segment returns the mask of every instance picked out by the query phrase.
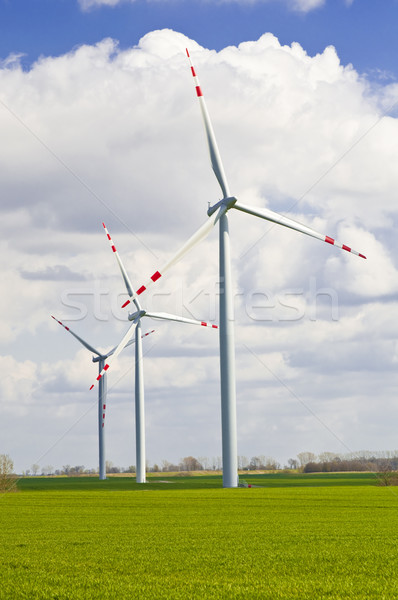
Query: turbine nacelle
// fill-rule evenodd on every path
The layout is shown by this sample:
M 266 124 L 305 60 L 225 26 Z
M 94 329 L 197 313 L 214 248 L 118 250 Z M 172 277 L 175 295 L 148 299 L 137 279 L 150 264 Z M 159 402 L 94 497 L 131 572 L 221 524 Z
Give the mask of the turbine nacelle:
M 237 201 L 237 198 L 233 196 L 229 197 L 226 197 L 221 200 L 214 205 L 209 207 L 207 211 L 207 215 L 210 217 L 212 215 L 220 208 L 220 212 L 219 216 L 224 213 L 235 205 Z
M 147 314 L 145 310 L 141 309 L 142 310 L 139 310 L 134 313 L 129 313 L 128 316 L 128 320 L 131 321 L 135 321 L 142 318 L 143 317 Z
M 96 356 L 93 356 L 92 358 L 92 362 L 95 363 L 102 361 L 100 360 L 104 360 L 108 357 L 105 355 L 100 355 Z

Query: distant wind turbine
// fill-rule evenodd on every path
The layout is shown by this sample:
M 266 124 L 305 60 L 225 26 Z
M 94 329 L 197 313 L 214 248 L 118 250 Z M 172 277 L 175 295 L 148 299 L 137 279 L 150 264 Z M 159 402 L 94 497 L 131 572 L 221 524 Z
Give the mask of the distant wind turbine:
M 146 283 L 140 286 L 136 292 L 131 291 L 129 300 L 122 306 L 127 306 L 131 301 L 136 302 L 138 297 L 151 285 L 158 280 L 192 248 L 200 241 L 207 236 L 217 222 L 219 223 L 219 273 L 220 283 L 219 312 L 220 326 L 219 330 L 220 348 L 221 409 L 222 427 L 223 487 L 238 487 L 236 405 L 235 372 L 233 295 L 231 273 L 229 232 L 227 212 L 232 208 L 307 235 L 354 254 L 362 258 L 366 257 L 348 246 L 337 241 L 331 237 L 320 233 L 292 219 L 266 208 L 249 207 L 238 202 L 236 197 L 231 195 L 210 118 L 196 72 L 191 60 L 188 50 L 186 50 L 204 123 L 212 168 L 222 191 L 223 198 L 208 209 L 207 213 L 209 218 L 164 266 L 153 274 Z
M 137 483 L 146 483 L 145 434 L 144 389 L 143 361 L 141 337 L 141 319 L 147 317 L 155 319 L 185 323 L 218 329 L 218 326 L 205 322 L 165 313 L 150 312 L 143 309 L 137 297 L 134 297 L 135 312 L 129 315 L 129 320 L 133 321 L 131 326 L 114 352 L 110 360 L 104 363 L 96 380 L 100 382 L 112 363 L 117 357 L 133 335 L 135 330 L 135 407 L 136 429 L 136 479 Z M 104 223 L 103 227 L 119 266 L 124 282 L 125 286 L 130 297 L 134 295 L 133 288 L 130 279 L 108 231 Z M 94 387 L 93 383 L 90 389 Z
M 98 391 L 98 427 L 99 449 L 99 480 L 106 480 L 105 442 L 105 418 L 107 399 L 107 380 L 106 376 L 100 379 Z M 116 348 L 114 348 L 107 353 L 104 354 L 100 352 L 82 338 L 75 333 L 67 326 L 53 316 L 51 315 L 54 320 L 58 323 L 73 336 L 87 349 L 95 355 L 92 359 L 93 363 L 98 362 L 99 368 L 99 372 L 101 372 L 108 357 L 112 356 Z M 135 340 L 131 340 L 125 345 L 128 346 L 136 342 Z M 153 330 L 143 335 L 145 337 L 154 331 Z

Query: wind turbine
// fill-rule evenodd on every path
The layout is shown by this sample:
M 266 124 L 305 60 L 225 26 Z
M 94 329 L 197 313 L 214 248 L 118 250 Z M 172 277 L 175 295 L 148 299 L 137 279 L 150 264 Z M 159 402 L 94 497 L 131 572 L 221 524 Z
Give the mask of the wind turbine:
M 105 417 L 107 397 L 107 379 L 106 376 L 100 379 L 98 391 L 98 425 L 99 447 L 99 480 L 106 480 L 105 444 L 105 433 L 104 429 L 105 425 Z M 52 314 L 51 317 L 72 335 L 87 349 L 95 355 L 92 359 L 93 363 L 98 362 L 99 369 L 99 373 L 101 372 L 108 357 L 109 357 L 114 353 L 116 348 L 114 348 L 106 354 L 100 352 L 56 318 Z M 131 340 L 125 345 L 128 346 L 135 342 L 135 340 Z M 153 330 L 143 335 L 145 337 L 154 331 Z
M 128 316 L 129 320 L 134 321 L 117 348 L 115 350 L 110 360 L 103 364 L 97 379 L 100 383 L 110 366 L 112 361 L 115 360 L 121 351 L 135 332 L 135 408 L 136 430 L 136 479 L 137 483 L 146 483 L 145 438 L 144 388 L 143 361 L 141 337 L 141 319 L 147 317 L 155 319 L 193 324 L 211 328 L 218 329 L 218 326 L 202 321 L 195 320 L 162 312 L 160 313 L 147 311 L 143 309 L 138 299 L 135 295 L 133 289 L 130 279 L 108 231 L 104 223 L 102 224 L 110 244 L 112 250 L 116 258 L 128 293 L 133 299 L 136 311 Z M 90 389 L 94 388 L 93 384 Z
M 366 257 L 353 249 L 329 236 L 320 233 L 292 219 L 266 208 L 251 207 L 240 203 L 230 192 L 210 118 L 196 72 L 187 49 L 186 50 L 204 123 L 212 168 L 222 191 L 223 198 L 208 208 L 207 214 L 209 218 L 163 267 L 152 275 L 147 282 L 130 295 L 130 299 L 122 306 L 127 306 L 131 301 L 135 301 L 150 285 L 158 280 L 194 246 L 208 234 L 216 223 L 219 222 L 219 272 L 220 284 L 219 307 L 220 372 L 221 386 L 222 444 L 223 472 L 223 487 L 237 487 L 238 483 L 235 371 L 233 312 L 233 299 L 231 275 L 229 230 L 227 212 L 232 208 L 315 238 L 366 259 Z

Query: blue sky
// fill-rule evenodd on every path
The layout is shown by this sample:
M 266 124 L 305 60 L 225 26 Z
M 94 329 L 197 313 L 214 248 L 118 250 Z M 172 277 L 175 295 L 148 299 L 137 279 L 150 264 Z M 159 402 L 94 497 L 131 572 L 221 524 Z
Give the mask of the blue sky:
M 398 135 L 397 0 L 132 0 L 0 0 L 0 216 L 4 233 L 0 253 L 3 292 L 0 296 L 0 453 L 10 453 L 19 471 L 39 465 L 97 464 L 96 397 L 88 389 L 97 373 L 88 353 L 50 317 L 51 313 L 94 346 L 109 351 L 127 330 L 127 315 L 120 307 L 124 288 L 100 223 L 106 222 L 134 284 L 141 285 L 179 248 L 206 219 L 207 203 L 219 201 L 220 191 L 209 164 L 201 117 L 184 48 L 189 45 L 213 123 L 231 190 L 243 204 L 271 208 L 336 239 L 368 256 L 366 261 L 332 247 L 231 211 L 233 246 L 239 455 L 271 455 L 283 464 L 301 451 L 342 453 L 396 448 L 398 361 L 398 204 Z M 148 461 L 178 461 L 184 456 L 220 456 L 220 432 L 218 341 L 214 331 L 156 322 L 156 332 L 144 341 Z M 214 232 L 165 276 L 146 299 L 146 308 L 217 323 L 218 287 L 216 236 Z M 127 349 L 109 372 L 107 458 L 120 466 L 134 465 L 133 361 Z
M 133 2 L 123 2 L 114 6 L 95 6 L 88 10 L 83 10 L 76 0 L 0 0 L 0 57 L 5 58 L 11 53 L 24 53 L 23 63 L 26 67 L 42 55 L 60 55 L 81 44 L 93 44 L 108 36 L 118 40 L 123 48 L 136 44 L 145 33 L 157 29 L 170 28 L 183 33 L 205 47 L 219 50 L 228 45 L 236 45 L 244 41 L 257 39 L 265 32 L 269 31 L 276 35 L 281 43 L 290 45 L 294 41 L 299 42 L 310 55 L 322 52 L 327 45 L 336 45 L 342 64 L 353 63 L 357 71 L 375 75 L 381 71 L 398 77 L 397 61 L 398 47 L 397 25 L 398 21 L 398 2 L 394 0 L 355 0 L 349 3 L 345 0 L 327 0 L 314 8 L 300 11 L 292 8 L 292 2 L 288 0 L 216 2 L 201 0 L 137 0 Z

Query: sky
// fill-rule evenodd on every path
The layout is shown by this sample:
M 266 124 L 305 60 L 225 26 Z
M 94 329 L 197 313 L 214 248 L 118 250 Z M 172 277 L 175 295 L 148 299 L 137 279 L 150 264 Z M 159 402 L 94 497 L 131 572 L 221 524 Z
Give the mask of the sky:
M 395 63 L 398 2 L 362 0 L 123 0 L 0 0 L 0 187 L 2 284 L 0 323 L 0 452 L 12 456 L 16 471 L 70 465 L 98 466 L 96 389 L 88 390 L 97 373 L 89 352 L 51 318 L 52 314 L 102 352 L 117 344 L 128 327 L 123 281 L 101 225 L 105 221 L 133 282 L 139 286 L 173 254 L 206 219 L 207 206 L 221 199 L 221 191 L 211 169 L 201 116 L 185 51 L 188 46 L 207 102 L 231 191 L 242 203 L 283 213 L 365 254 L 367 260 L 231 209 L 230 214 L 235 316 L 235 335 L 239 456 L 271 456 L 283 465 L 302 451 L 348 453 L 396 449 L 397 326 L 398 304 L 397 242 L 398 70 Z M 218 337 L 215 329 L 145 319 L 143 331 L 156 330 L 143 341 L 144 355 L 147 462 L 178 462 L 184 456 L 207 457 L 210 465 L 221 455 Z M 218 233 L 214 231 L 142 297 L 145 309 L 218 323 Z M 135 464 L 133 347 L 128 348 L 109 371 L 105 456 L 122 468 Z

